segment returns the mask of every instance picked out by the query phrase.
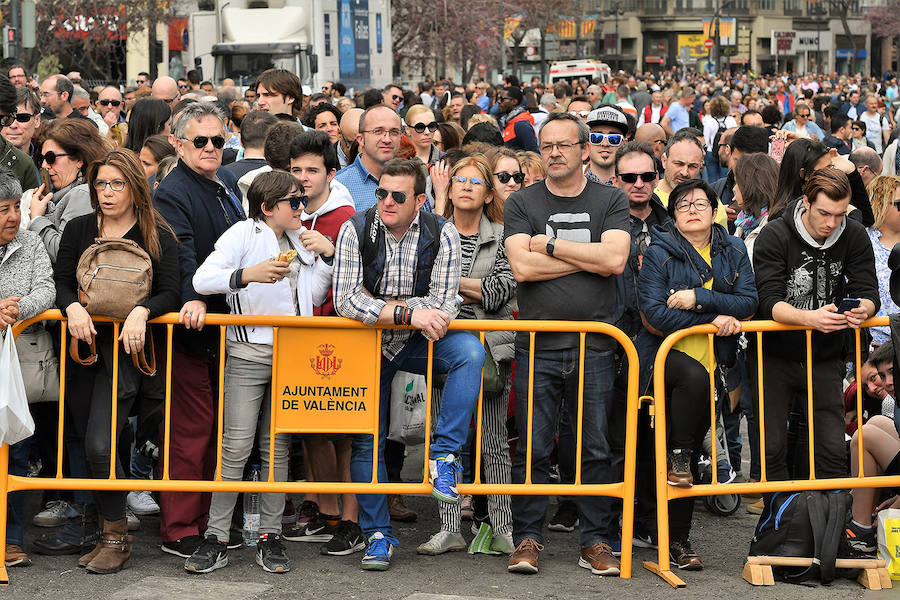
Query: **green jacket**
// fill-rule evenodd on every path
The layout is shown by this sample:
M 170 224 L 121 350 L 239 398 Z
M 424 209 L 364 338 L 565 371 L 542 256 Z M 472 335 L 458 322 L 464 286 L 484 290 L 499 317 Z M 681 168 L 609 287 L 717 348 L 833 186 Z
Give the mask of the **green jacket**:
M 28 155 L 15 147 L 6 139 L 0 136 L 0 167 L 8 168 L 13 171 L 22 186 L 23 191 L 36 188 L 41 184 L 34 164 Z

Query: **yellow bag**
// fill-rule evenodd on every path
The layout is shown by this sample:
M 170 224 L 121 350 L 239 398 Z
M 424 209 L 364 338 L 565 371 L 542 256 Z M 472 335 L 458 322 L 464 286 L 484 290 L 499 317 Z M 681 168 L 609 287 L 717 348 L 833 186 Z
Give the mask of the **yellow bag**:
M 886 561 L 886 567 L 892 580 L 900 580 L 900 509 L 886 509 L 878 512 L 878 533 L 877 531 L 879 557 Z

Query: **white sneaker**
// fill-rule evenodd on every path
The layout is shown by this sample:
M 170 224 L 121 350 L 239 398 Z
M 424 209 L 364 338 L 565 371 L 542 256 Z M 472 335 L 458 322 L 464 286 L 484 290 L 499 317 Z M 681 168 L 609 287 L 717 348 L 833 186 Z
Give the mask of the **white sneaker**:
M 127 527 L 128 531 L 135 531 L 140 529 L 141 523 L 139 519 L 130 508 L 126 508 L 126 513 Z
M 515 550 L 515 546 L 511 533 L 499 534 L 494 533 L 490 549 L 499 552 L 506 554 L 512 554 Z
M 440 531 L 435 534 L 426 542 L 418 546 L 416 550 L 418 554 L 431 555 L 437 555 L 452 551 L 458 551 L 465 550 L 467 546 L 465 540 L 459 532 Z
M 33 525 L 43 527 L 54 527 L 62 525 L 66 522 L 67 518 L 78 516 L 78 511 L 74 508 L 65 500 L 55 500 L 47 503 L 45 509 L 35 515 L 33 519 Z
M 133 491 L 128 493 L 127 498 L 127 507 L 136 515 L 144 516 L 147 515 L 154 515 L 159 513 L 160 509 L 149 491 Z

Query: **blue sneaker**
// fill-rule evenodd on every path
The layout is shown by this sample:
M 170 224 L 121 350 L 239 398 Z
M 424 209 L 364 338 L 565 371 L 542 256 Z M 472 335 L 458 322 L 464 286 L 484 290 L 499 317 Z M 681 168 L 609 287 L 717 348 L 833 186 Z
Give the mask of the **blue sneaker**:
M 374 532 L 368 539 L 368 546 L 361 561 L 361 570 L 383 571 L 388 570 L 393 552 L 394 544 L 392 544 L 393 538 L 387 538 L 380 532 Z
M 462 467 L 451 453 L 446 456 L 434 459 L 429 461 L 429 478 L 433 487 L 432 491 L 432 495 L 441 501 L 452 504 L 457 504 L 459 501 L 459 494 L 457 490 L 458 479 L 462 472 Z
M 736 473 L 728 462 L 729 461 L 722 460 L 718 462 L 717 469 L 717 481 L 721 484 L 727 484 L 733 482 L 736 478 Z

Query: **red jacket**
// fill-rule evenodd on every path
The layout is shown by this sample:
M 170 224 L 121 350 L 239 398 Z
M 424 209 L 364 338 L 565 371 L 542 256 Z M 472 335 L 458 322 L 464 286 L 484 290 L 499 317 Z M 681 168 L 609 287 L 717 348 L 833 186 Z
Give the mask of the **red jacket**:
M 644 109 L 643 114 L 645 123 L 651 123 L 652 113 L 652 104 L 648 104 Z M 660 110 L 659 117 L 660 121 L 667 111 L 668 105 L 662 105 Z

